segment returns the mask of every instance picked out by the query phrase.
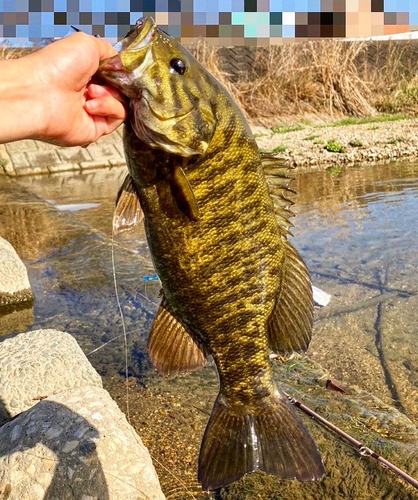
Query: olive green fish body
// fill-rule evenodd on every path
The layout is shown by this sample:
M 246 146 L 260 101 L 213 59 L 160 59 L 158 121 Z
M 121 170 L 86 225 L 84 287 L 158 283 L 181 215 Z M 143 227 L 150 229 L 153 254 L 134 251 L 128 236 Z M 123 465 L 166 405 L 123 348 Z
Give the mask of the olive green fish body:
M 220 378 L 220 392 L 202 442 L 199 463 L 199 478 L 204 489 L 219 488 L 258 468 L 279 476 L 307 481 L 322 477 L 322 462 L 314 443 L 273 381 L 268 351 L 287 352 L 305 348 L 309 341 L 312 316 L 312 301 L 309 277 L 302 261 L 287 240 L 285 227 L 278 223 L 263 172 L 263 166 L 257 146 L 243 115 L 224 88 L 179 44 L 156 28 L 149 18 L 140 23 L 121 54 L 102 67 L 102 76 L 116 85 L 130 98 L 131 120 L 126 126 L 124 140 L 129 173 L 143 213 L 149 247 L 163 290 L 163 300 L 153 324 L 149 342 L 150 356 L 157 369 L 164 374 L 189 371 L 203 366 L 207 355 L 213 355 Z

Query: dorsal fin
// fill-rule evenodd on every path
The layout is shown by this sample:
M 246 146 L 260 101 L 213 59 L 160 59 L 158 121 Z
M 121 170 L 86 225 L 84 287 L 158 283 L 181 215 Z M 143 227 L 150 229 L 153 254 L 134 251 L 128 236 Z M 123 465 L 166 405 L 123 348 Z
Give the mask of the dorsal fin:
M 189 328 L 184 325 L 171 309 L 164 296 L 153 322 L 148 342 L 148 350 L 150 358 L 155 369 L 162 375 L 168 375 L 177 374 L 194 371 L 199 369 L 206 365 L 207 359 L 207 354 L 203 346 L 198 343 Z
M 118 192 L 116 200 L 116 206 L 113 218 L 113 233 L 116 234 L 133 229 L 136 226 L 143 220 L 144 214 L 141 208 L 138 195 L 131 176 L 127 174 Z
M 290 208 L 294 203 L 288 196 L 296 192 L 289 186 L 294 179 L 287 174 L 291 167 L 286 164 L 285 160 L 272 154 L 260 152 L 260 157 L 264 173 L 269 187 L 270 195 L 274 204 L 274 213 L 276 214 L 279 225 L 282 230 L 283 234 L 290 234 L 290 228 L 294 226 L 289 219 L 295 215 Z
M 311 281 L 307 267 L 292 245 L 286 241 L 286 248 L 281 280 L 282 286 L 274 308 L 270 316 L 268 324 L 268 339 L 271 350 L 279 354 L 285 354 L 297 351 L 305 351 L 310 343 L 313 318 L 313 301 Z

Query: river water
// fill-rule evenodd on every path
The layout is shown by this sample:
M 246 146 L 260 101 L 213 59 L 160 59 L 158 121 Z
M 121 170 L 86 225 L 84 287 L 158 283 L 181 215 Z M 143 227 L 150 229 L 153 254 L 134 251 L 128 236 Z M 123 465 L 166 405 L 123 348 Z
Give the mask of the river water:
M 146 353 L 146 338 L 159 302 L 159 285 L 155 278 L 142 227 L 111 240 L 111 226 L 115 195 L 125 175 L 124 168 L 78 173 L 25 177 L 2 186 L 1 234 L 13 244 L 27 266 L 35 297 L 34 310 L 20 322 L 6 322 L 8 330 L 4 334 L 44 327 L 61 329 L 74 335 L 94 366 L 102 376 L 106 387 L 130 418 L 153 453 L 167 496 L 173 498 L 200 498 L 195 478 L 198 447 L 217 389 L 217 379 L 212 365 L 201 373 L 174 379 L 161 379 L 152 369 Z M 292 242 L 302 255 L 311 271 L 314 284 L 332 296 L 329 305 L 316 310 L 314 334 L 308 353 L 309 359 L 321 365 L 324 375 L 348 386 L 353 386 L 379 397 L 383 404 L 392 405 L 413 422 L 418 423 L 418 352 L 417 348 L 418 300 L 418 164 L 390 164 L 325 170 L 296 174 L 292 187 L 297 190 Z M 243 493 L 223 498 L 264 498 Z M 117 296 L 123 313 L 122 323 Z M 306 493 L 300 498 L 312 498 Z

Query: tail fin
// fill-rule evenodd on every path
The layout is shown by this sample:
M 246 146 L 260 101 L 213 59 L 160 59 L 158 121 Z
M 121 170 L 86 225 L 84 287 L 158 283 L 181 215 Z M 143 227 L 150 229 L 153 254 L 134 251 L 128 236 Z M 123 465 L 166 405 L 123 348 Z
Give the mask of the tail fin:
M 289 403 L 284 397 L 277 394 L 264 399 L 254 413 L 250 413 L 248 409 L 233 407 L 220 394 L 216 401 L 203 438 L 200 452 L 198 478 L 202 485 L 203 490 L 214 490 L 225 486 L 237 480 L 247 473 L 260 469 L 268 473 L 287 479 L 295 479 L 305 482 L 320 479 L 325 472 L 319 452 L 313 440 Z

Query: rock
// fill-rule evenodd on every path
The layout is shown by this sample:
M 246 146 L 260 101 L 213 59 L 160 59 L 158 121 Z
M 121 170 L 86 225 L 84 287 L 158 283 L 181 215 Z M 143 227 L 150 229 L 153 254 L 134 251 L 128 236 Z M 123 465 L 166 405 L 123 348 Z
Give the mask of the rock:
M 33 296 L 28 278 L 26 267 L 22 262 L 11 244 L 6 240 L 0 237 L 0 307 L 4 306 L 8 306 L 22 302 L 33 300 Z
M 0 424 L 35 405 L 41 398 L 64 392 L 76 388 L 88 386 L 102 387 L 102 380 L 90 363 L 73 337 L 66 333 L 55 330 L 38 330 L 17 335 L 0 343 Z
M 11 500 L 37 500 L 50 499 L 69 500 L 164 499 L 152 461 L 147 450 L 116 404 L 105 390 L 97 387 L 75 389 L 40 401 L 32 408 L 0 427 L 0 498 Z

